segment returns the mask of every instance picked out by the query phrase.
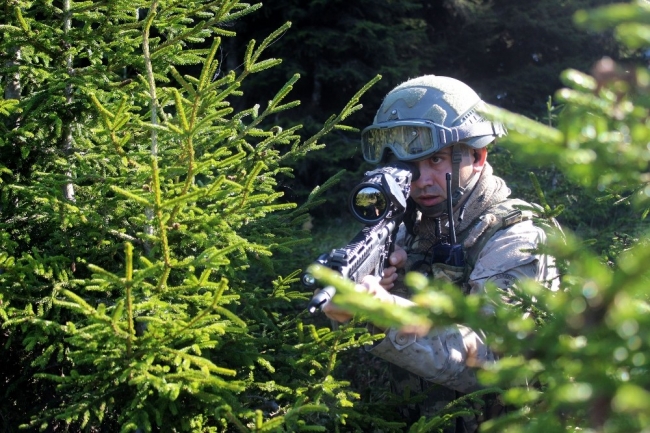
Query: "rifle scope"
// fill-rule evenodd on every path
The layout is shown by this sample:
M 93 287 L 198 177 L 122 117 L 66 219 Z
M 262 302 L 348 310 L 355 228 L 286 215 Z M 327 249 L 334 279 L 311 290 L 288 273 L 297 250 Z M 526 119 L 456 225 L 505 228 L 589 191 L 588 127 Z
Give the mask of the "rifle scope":
M 366 177 L 351 192 L 348 203 L 350 212 L 359 221 L 367 225 L 373 225 L 385 219 L 391 219 L 403 213 L 406 208 L 406 200 L 410 190 L 411 172 L 413 168 L 403 163 L 395 163 L 366 173 Z

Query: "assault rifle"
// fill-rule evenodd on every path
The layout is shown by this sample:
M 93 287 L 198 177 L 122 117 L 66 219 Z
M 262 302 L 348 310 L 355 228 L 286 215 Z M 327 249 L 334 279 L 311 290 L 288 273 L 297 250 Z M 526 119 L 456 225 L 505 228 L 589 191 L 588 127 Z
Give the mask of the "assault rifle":
M 348 201 L 349 209 L 355 218 L 366 225 L 345 247 L 318 256 L 316 262 L 338 272 L 344 277 L 358 283 L 367 275 L 381 276 L 391 254 L 394 250 L 397 231 L 405 213 L 409 194 L 413 168 L 404 162 L 397 162 L 365 173 L 363 181 L 353 189 Z M 311 299 L 307 307 L 312 314 L 321 309 L 335 295 L 335 287 L 327 286 L 318 291 Z M 318 288 L 315 278 L 309 272 L 302 275 L 302 285 L 313 290 Z

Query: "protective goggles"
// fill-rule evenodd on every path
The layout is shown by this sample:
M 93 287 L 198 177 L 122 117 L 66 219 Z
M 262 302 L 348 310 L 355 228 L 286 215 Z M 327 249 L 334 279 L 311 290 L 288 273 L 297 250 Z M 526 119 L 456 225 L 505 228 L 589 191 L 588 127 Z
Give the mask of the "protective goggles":
M 505 134 L 505 130 L 501 124 L 486 121 L 470 124 L 465 124 L 450 128 L 427 121 L 413 120 L 397 120 L 382 123 L 378 125 L 372 125 L 364 129 L 361 136 L 363 156 L 365 160 L 371 163 L 377 163 L 381 162 L 386 149 L 390 149 L 398 160 L 405 161 L 420 159 L 437 152 L 443 148 L 455 143 L 471 138 L 485 136 L 500 136 Z

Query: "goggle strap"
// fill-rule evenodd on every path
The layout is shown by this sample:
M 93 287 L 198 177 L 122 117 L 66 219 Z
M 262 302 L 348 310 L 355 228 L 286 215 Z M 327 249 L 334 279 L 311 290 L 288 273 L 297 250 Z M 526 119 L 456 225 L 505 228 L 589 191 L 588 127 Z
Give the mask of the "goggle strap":
M 500 136 L 505 135 L 505 130 L 502 124 L 498 123 L 484 121 L 480 123 L 463 125 L 447 129 L 439 128 L 438 131 L 441 144 L 454 143 L 469 138 L 491 135 Z

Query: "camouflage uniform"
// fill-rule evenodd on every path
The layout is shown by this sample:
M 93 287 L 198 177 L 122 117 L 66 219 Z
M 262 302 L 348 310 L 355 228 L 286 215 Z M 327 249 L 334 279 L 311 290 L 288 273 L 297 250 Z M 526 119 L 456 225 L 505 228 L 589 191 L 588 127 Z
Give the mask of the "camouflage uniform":
M 531 213 L 514 209 L 516 205 L 530 205 L 520 200 L 508 199 L 510 191 L 501 179 L 492 175 L 492 168 L 487 163 L 479 180 L 463 206 L 457 206 L 456 215 L 464 206 L 466 216 L 457 227 L 457 239 L 463 245 L 468 265 L 463 269 L 427 262 L 426 256 L 431 246 L 437 243 L 432 218 L 418 218 L 403 244 L 409 256 L 405 271 L 417 270 L 436 278 L 445 278 L 456 283 L 465 294 L 483 292 L 487 281 L 493 282 L 504 291 L 503 300 L 509 302 L 512 289 L 517 280 L 524 278 L 540 281 L 553 290 L 558 286 L 557 272 L 550 257 L 531 253 L 534 249 L 545 241 L 546 236 L 542 229 L 533 225 Z M 417 404 L 409 404 L 403 408 L 403 414 L 410 423 L 417 421 L 420 416 L 431 416 L 451 402 L 464 394 L 480 389 L 473 365 L 494 361 L 495 356 L 486 344 L 483 332 L 460 325 L 439 329 L 433 329 L 427 336 L 421 337 L 394 329 L 386 330 L 386 338 L 367 350 L 391 363 L 391 382 L 393 391 L 402 396 L 426 393 L 427 399 Z M 493 404 L 483 408 L 483 415 L 477 419 L 466 417 L 458 420 L 455 426 L 444 432 L 475 432 L 481 419 L 490 418 L 498 414 L 501 408 Z M 393 293 L 409 297 L 397 283 Z

